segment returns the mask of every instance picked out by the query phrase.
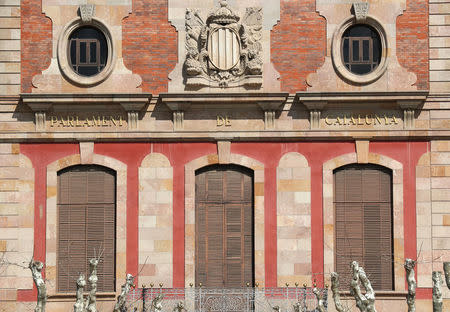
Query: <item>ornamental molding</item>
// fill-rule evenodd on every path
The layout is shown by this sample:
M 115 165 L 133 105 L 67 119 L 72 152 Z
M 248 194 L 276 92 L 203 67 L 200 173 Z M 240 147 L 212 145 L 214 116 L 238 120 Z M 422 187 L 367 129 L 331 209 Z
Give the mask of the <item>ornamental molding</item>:
M 260 89 L 263 82 L 263 50 L 261 41 L 263 28 L 263 16 L 261 7 L 248 7 L 242 17 L 232 9 L 226 1 L 222 0 L 218 9 L 208 15 L 205 23 L 198 9 L 186 9 L 185 21 L 186 39 L 185 45 L 186 51 L 186 59 L 184 65 L 186 80 L 186 86 L 195 88 L 210 87 L 226 88 L 230 87 L 243 86 L 249 89 Z
M 129 93 L 97 94 L 91 94 L 87 93 L 83 94 L 78 93 L 74 94 L 51 94 L 29 93 L 21 94 L 22 102 L 32 110 L 35 116 L 35 125 L 36 131 L 45 131 L 46 122 L 49 112 L 65 112 L 69 111 L 74 113 L 90 111 L 94 113 L 99 113 L 98 106 L 107 106 L 111 109 L 114 106 L 120 105 L 127 114 L 127 118 L 128 130 L 134 130 L 138 128 L 139 117 L 141 113 L 151 100 L 152 95 L 147 93 L 127 94 Z
M 95 5 L 93 4 L 86 4 L 84 5 L 80 5 L 79 8 L 80 17 L 83 23 L 90 23 L 95 13 Z
M 364 23 L 368 14 L 369 10 L 369 3 L 367 2 L 355 2 L 357 3 L 353 3 L 353 9 L 355 17 L 357 23 Z

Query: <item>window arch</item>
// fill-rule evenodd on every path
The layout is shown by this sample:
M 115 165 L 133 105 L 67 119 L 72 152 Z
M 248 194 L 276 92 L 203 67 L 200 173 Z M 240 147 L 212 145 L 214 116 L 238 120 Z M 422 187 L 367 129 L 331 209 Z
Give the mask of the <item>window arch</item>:
M 58 171 L 57 216 L 58 222 L 57 239 L 57 286 L 58 292 L 72 292 L 76 290 L 76 279 L 80 273 L 84 273 L 87 278 L 89 274 L 88 260 L 103 253 L 102 260 L 98 267 L 98 291 L 103 292 L 115 291 L 115 243 L 116 235 L 115 231 L 116 225 L 116 172 L 105 167 L 94 165 L 77 165 Z
M 196 284 L 201 283 L 207 287 L 241 287 L 248 283 L 254 285 L 254 244 L 253 171 L 247 168 L 235 165 L 214 165 L 202 168 L 196 171 L 195 183 L 196 187 L 195 231 L 196 239 L 195 274 Z
M 351 278 L 351 274 L 349 266 L 350 262 L 356 260 L 363 266 L 371 281 L 375 290 L 394 290 L 393 257 L 393 225 L 392 192 L 392 173 L 390 169 L 374 165 L 348 165 L 334 170 L 334 202 L 335 236 L 335 259 L 336 271 L 340 274 L 343 287 L 348 288 Z

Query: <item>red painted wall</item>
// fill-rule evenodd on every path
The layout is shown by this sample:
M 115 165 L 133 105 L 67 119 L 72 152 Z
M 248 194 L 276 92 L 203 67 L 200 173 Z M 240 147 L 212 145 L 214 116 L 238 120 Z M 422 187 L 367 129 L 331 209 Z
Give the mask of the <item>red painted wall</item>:
M 265 261 L 266 287 L 276 287 L 277 276 L 276 181 L 276 171 L 280 158 L 288 152 L 297 152 L 305 156 L 311 168 L 311 186 L 312 196 L 311 200 L 312 238 L 312 278 L 319 286 L 323 285 L 323 229 L 322 174 L 323 163 L 338 156 L 355 152 L 355 144 L 351 142 L 303 142 L 281 143 L 249 143 L 239 142 L 231 144 L 231 152 L 253 158 L 265 165 Z M 174 268 L 173 273 L 174 287 L 184 287 L 184 168 L 187 163 L 202 156 L 218 153 L 216 143 L 97 143 L 93 152 L 119 160 L 127 165 L 127 272 L 138 274 L 138 200 L 139 196 L 138 169 L 144 157 L 153 152 L 166 154 L 174 169 L 174 208 L 174 250 L 182 251 L 174 254 Z M 414 258 L 416 254 L 415 179 L 415 167 L 419 159 L 428 149 L 428 142 L 372 142 L 370 146 L 370 152 L 385 155 L 398 161 L 403 164 L 404 184 L 404 213 L 405 235 L 409 239 L 405 241 L 405 257 Z M 46 168 L 49 163 L 69 155 L 79 153 L 79 144 L 21 144 L 21 152 L 30 158 L 35 169 L 35 258 L 45 262 L 45 242 Z M 18 301 L 34 300 L 33 294 L 29 291 L 19 291 Z M 429 298 L 429 291 L 423 288 L 420 293 L 423 298 Z M 41 206 L 43 212 L 41 217 Z
M 34 259 L 38 260 L 45 263 L 46 259 L 46 210 L 47 188 L 47 173 L 46 166 L 57 160 L 73 154 L 79 154 L 79 144 L 20 144 L 20 152 L 30 159 L 35 170 L 35 178 L 34 201 L 35 205 L 34 216 Z M 17 301 L 34 301 L 37 293 L 35 286 L 33 291 L 23 290 L 19 290 L 17 296 Z M 43 275 L 45 278 L 45 269 Z

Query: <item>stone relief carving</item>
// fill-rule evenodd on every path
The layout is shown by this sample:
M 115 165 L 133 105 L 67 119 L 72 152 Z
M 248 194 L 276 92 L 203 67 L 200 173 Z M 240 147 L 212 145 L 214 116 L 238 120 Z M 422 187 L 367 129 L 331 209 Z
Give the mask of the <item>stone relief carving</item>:
M 261 38 L 262 40 L 262 7 L 249 7 L 242 18 L 229 7 L 227 1 L 221 1 L 219 9 L 208 15 L 205 23 L 200 15 L 199 11 L 195 9 L 187 9 L 185 18 L 186 36 L 186 59 L 185 63 L 186 85 L 194 87 L 212 86 L 225 88 L 231 86 L 243 85 L 253 89 L 261 87 L 262 83 L 263 63 Z
M 93 4 L 87 4 L 83 5 L 80 5 L 79 10 L 81 19 L 83 23 L 89 23 L 91 22 L 95 12 L 95 5 Z
M 366 19 L 369 9 L 369 3 L 367 2 L 356 2 L 358 3 L 353 3 L 353 8 L 355 17 L 357 22 L 364 22 Z

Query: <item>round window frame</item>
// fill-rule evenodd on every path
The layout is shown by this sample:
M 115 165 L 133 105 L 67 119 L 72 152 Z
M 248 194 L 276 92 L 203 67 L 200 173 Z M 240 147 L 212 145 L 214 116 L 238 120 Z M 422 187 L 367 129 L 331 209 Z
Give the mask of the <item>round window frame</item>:
M 341 25 L 339 25 L 333 36 L 331 49 L 333 66 L 339 75 L 344 79 L 356 84 L 369 84 L 379 79 L 386 71 L 388 64 L 388 42 L 386 32 L 378 20 L 371 16 L 367 16 L 365 22 L 357 22 L 354 16 L 352 16 L 344 21 Z M 342 54 L 341 47 L 343 36 L 346 30 L 355 25 L 366 25 L 372 27 L 379 35 L 381 43 L 381 55 L 380 62 L 375 70 L 367 74 L 361 75 L 353 73 L 348 69 L 345 66 L 342 59 Z
M 212 60 L 210 55 L 211 51 L 209 51 L 209 47 L 213 34 L 221 29 L 227 29 L 229 30 L 236 36 L 239 47 L 239 55 L 241 54 L 242 49 L 240 37 L 236 30 L 233 29 L 229 27 L 223 26 L 221 27 L 217 27 L 213 29 L 209 32 L 208 39 L 208 59 L 211 64 L 216 70 L 221 71 L 229 71 L 233 69 L 238 65 L 240 61 L 240 60 L 239 56 L 234 65 L 227 69 L 221 67 L 216 65 Z
M 82 86 L 93 86 L 99 84 L 104 81 L 109 77 L 113 70 L 116 58 L 116 51 L 113 38 L 111 32 L 104 22 L 97 18 L 93 17 L 91 21 L 86 23 L 79 18 L 74 19 L 65 26 L 60 35 L 58 41 L 57 54 L 59 67 L 64 77 L 74 84 Z M 79 28 L 84 27 L 90 27 L 88 26 L 95 28 L 105 36 L 107 44 L 108 55 L 105 67 L 101 72 L 92 76 L 82 76 L 75 72 L 70 65 L 69 58 L 69 39 L 72 33 Z

